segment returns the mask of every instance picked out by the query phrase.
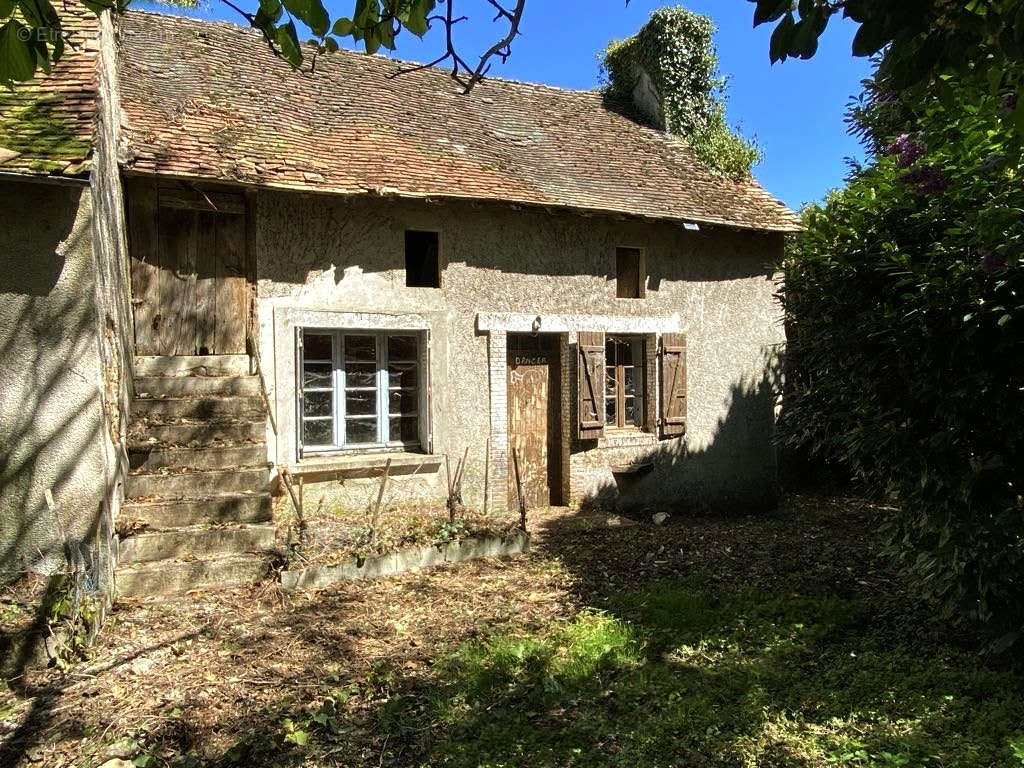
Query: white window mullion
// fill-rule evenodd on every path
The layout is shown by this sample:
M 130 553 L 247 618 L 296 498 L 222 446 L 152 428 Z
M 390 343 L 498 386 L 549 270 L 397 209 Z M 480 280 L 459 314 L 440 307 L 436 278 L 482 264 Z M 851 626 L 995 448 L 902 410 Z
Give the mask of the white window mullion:
M 378 432 L 378 442 L 386 446 L 389 439 L 389 408 L 390 400 L 387 357 L 387 347 L 386 334 L 377 334 L 377 360 L 378 364 L 377 375 L 377 386 L 378 394 L 377 398 Z
M 334 395 L 335 399 L 334 416 L 335 441 L 338 447 L 345 447 L 345 336 L 340 332 L 334 332 Z

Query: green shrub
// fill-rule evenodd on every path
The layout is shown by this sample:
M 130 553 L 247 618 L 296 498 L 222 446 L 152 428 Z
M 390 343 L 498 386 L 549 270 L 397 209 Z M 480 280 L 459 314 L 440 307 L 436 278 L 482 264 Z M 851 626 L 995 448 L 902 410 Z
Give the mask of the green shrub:
M 870 82 L 866 99 L 853 113 L 854 126 L 877 152 L 869 166 L 856 169 L 845 188 L 804 212 L 805 230 L 793 240 L 786 258 L 784 302 L 790 334 L 789 357 L 797 376 L 782 418 L 782 433 L 790 445 L 844 463 L 858 479 L 890 497 L 896 506 L 882 526 L 888 547 L 914 577 L 922 593 L 949 613 L 960 612 L 989 624 L 1003 647 L 1015 640 L 1024 625 L 1024 277 L 1019 255 L 1024 241 L 1024 187 L 1021 183 L 1021 152 L 1009 124 L 1017 95 L 1003 91 L 998 71 L 989 77 L 942 81 L 924 92 L 894 94 Z
M 607 93 L 614 98 L 630 100 L 641 68 L 647 72 L 659 94 L 664 129 L 688 140 L 696 155 L 713 170 L 732 177 L 749 177 L 751 167 L 760 161 L 760 153 L 755 146 L 729 128 L 725 112 L 725 78 L 719 74 L 717 55 L 713 45 L 714 25 L 709 18 L 676 6 L 657 10 L 635 36 L 611 43 L 606 50 L 602 62 L 602 73 Z

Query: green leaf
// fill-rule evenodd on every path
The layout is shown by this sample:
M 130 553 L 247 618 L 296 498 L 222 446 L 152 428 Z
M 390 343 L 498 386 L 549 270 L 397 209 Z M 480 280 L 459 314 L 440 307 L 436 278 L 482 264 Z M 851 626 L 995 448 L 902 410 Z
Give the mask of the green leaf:
M 323 37 L 328 31 L 330 20 L 321 0 L 283 0 L 285 8 L 296 18 L 303 22 L 317 37 Z
M 859 57 L 871 56 L 881 50 L 890 39 L 883 24 L 879 20 L 872 19 L 863 23 L 857 32 L 852 43 L 852 54 Z
M 278 27 L 276 35 L 276 41 L 282 55 L 293 67 L 298 68 L 302 62 L 302 55 L 298 38 L 294 22 L 291 21 Z
M 754 18 L 753 23 L 755 27 L 765 23 L 773 21 L 779 18 L 792 8 L 792 0 L 758 0 L 754 13 Z
M 421 38 L 429 29 L 428 17 L 435 7 L 435 0 L 414 0 L 396 15 L 399 20 L 407 30 Z
M 772 34 L 770 44 L 770 59 L 773 64 L 777 61 L 785 61 L 790 51 L 793 36 L 795 32 L 796 24 L 792 12 L 785 14 Z
M 309 733 L 304 730 L 297 730 L 287 735 L 287 739 L 298 746 L 303 747 L 308 743 L 309 737 Z
M 17 20 L 12 18 L 0 28 L 0 83 L 29 80 L 35 75 L 37 61 L 35 51 L 28 41 L 35 35 L 33 31 Z
M 332 34 L 341 37 L 346 37 L 352 34 L 354 25 L 351 19 L 345 18 L 339 18 L 335 23 L 332 29 Z
M 280 0 L 260 0 L 260 4 L 259 13 L 263 15 L 268 20 L 276 24 L 279 20 L 282 14 L 282 6 Z

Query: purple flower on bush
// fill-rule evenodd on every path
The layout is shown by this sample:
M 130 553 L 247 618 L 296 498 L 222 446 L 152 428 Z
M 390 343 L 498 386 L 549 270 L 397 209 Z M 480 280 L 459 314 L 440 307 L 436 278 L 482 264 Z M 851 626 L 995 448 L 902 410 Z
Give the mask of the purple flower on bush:
M 926 149 L 925 145 L 920 141 L 914 138 L 909 134 L 903 134 L 884 147 L 885 154 L 896 155 L 898 167 L 903 168 L 908 168 L 924 156 Z
M 937 165 L 925 165 L 912 169 L 900 178 L 900 182 L 914 185 L 916 192 L 921 195 L 930 195 L 940 193 L 947 188 L 948 182 L 942 170 Z
M 1012 93 L 1007 95 L 1002 99 L 1001 104 L 1003 110 L 1008 113 L 1016 109 L 1018 98 L 1018 93 Z
M 1007 264 L 1004 256 L 988 251 L 984 251 L 979 264 L 980 270 L 988 275 L 1002 268 Z

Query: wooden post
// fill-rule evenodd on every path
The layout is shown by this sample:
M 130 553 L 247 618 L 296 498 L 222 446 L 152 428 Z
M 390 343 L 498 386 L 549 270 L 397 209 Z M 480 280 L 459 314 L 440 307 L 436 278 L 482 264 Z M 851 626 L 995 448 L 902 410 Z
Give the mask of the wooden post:
M 380 509 L 389 475 L 392 459 L 388 458 L 385 464 L 378 496 L 374 507 L 371 525 L 371 537 L 370 541 L 371 546 L 376 545 L 378 534 Z
M 520 526 L 523 531 L 526 531 L 526 504 L 523 494 L 517 449 L 513 447 L 513 461 L 520 515 Z

